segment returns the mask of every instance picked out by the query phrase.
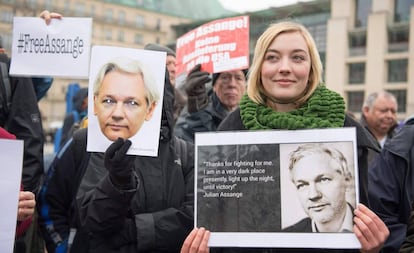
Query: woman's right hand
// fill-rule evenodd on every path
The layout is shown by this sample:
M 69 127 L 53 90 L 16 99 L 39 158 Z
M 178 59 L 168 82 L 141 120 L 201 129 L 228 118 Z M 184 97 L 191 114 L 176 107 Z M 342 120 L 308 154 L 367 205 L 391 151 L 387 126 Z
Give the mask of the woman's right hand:
M 180 253 L 209 253 L 208 241 L 210 236 L 210 231 L 209 231 L 204 228 L 194 228 L 185 240 L 181 249 Z

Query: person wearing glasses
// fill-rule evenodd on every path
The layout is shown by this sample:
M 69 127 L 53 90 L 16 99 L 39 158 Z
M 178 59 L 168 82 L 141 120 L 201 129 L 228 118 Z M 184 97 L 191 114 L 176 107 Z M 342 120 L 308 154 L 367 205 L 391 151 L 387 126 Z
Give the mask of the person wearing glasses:
M 201 70 L 201 65 L 196 65 L 188 74 L 184 87 L 187 97 L 187 106 L 184 108 L 176 122 L 175 131 L 176 136 L 180 137 L 190 142 L 194 142 L 194 134 L 197 132 L 202 132 L 215 131 L 223 119 L 231 112 L 238 107 L 240 101 L 246 89 L 246 80 L 247 70 L 244 69 L 214 73 L 211 78 L 209 73 Z M 211 81 L 212 87 L 209 91 L 206 86 Z

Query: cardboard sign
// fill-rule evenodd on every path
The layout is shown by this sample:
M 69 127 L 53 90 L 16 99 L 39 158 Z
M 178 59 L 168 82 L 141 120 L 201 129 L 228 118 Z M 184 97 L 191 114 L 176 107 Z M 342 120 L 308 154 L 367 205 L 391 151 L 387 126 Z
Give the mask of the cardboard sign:
M 193 68 L 196 64 L 202 64 L 202 70 L 212 73 L 248 68 L 249 64 L 249 16 L 240 16 L 236 17 L 228 18 L 213 21 L 203 25 L 193 30 L 178 38 L 176 46 L 177 60 L 177 76 L 184 75 Z
M 46 76 L 67 77 L 83 79 L 88 79 L 89 70 L 90 48 L 91 43 L 92 25 L 92 18 L 71 18 L 53 19 L 48 26 L 43 19 L 38 17 L 15 17 L 13 20 L 13 28 L 12 49 L 10 75 L 19 76 Z
M 353 210 L 359 201 L 358 167 L 355 128 L 336 128 L 334 129 L 321 129 L 286 131 L 236 131 L 196 133 L 195 138 L 195 182 L 195 227 L 204 227 L 212 232 L 208 246 L 215 247 L 304 248 L 336 248 L 343 249 L 360 248 L 360 244 L 352 230 L 353 222 Z M 331 232 L 326 232 L 325 222 L 329 222 Z M 323 224 L 319 229 L 316 224 Z M 331 212 L 334 208 L 338 212 Z

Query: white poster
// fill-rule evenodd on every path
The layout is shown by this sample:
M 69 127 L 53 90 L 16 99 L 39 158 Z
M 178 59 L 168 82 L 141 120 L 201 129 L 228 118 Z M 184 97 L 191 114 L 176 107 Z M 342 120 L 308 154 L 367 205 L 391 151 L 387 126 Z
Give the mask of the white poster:
M 92 25 L 92 18 L 74 18 L 64 17 L 61 19 L 52 19 L 50 24 L 46 25 L 45 21 L 39 17 L 15 17 L 13 20 L 13 28 L 12 49 L 10 75 L 21 76 L 46 76 L 67 77 L 83 79 L 88 79 L 89 70 L 90 48 L 91 43 Z
M 2 165 L 0 169 L 0 201 L 2 204 L 2 209 L 0 217 L 0 252 L 9 253 L 13 252 L 15 234 L 17 218 L 19 193 L 21 181 L 23 160 L 23 140 L 14 140 L 0 139 L 0 160 Z
M 150 156 L 158 156 L 158 148 L 160 132 L 166 65 L 166 53 L 162 52 L 139 49 L 103 46 L 94 46 L 92 49 L 88 97 L 88 131 L 87 150 L 93 152 L 104 152 L 113 141 L 120 137 L 131 140 L 132 144 L 127 154 Z
M 324 129 L 285 131 L 280 130 L 195 133 L 195 165 L 196 171 L 195 200 L 195 227 L 204 227 L 212 232 L 209 243 L 210 247 L 249 247 L 282 248 L 336 248 L 345 249 L 360 248 L 360 244 L 352 230 L 353 224 L 353 211 L 359 201 L 359 195 L 356 140 L 356 132 L 354 128 L 339 128 L 335 129 Z

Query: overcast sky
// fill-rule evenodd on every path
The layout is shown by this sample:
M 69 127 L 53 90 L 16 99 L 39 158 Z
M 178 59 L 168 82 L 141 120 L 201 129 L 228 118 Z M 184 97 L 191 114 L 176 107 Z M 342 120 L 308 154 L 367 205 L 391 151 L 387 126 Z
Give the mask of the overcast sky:
M 223 6 L 224 8 L 241 13 L 249 11 L 255 11 L 265 9 L 270 7 L 288 5 L 298 2 L 300 1 L 298 0 L 219 0 Z M 303 2 L 306 1 L 310 1 L 308 0 L 299 0 Z

